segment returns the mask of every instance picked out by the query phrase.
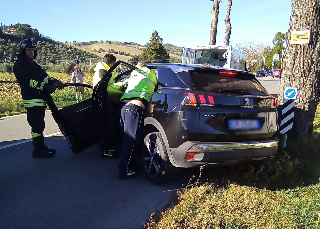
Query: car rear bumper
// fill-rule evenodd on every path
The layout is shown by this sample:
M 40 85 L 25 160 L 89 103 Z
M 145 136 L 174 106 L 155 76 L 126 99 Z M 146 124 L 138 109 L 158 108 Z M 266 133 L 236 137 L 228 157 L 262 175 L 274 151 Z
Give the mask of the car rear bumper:
M 278 139 L 274 138 L 268 139 L 254 141 L 242 142 L 200 142 L 190 141 L 186 142 L 177 148 L 171 148 L 171 162 L 177 167 L 194 167 L 202 165 L 221 165 L 239 162 L 243 160 L 261 160 L 265 158 L 273 157 L 277 154 L 278 148 Z M 188 153 L 194 153 L 194 158 L 186 160 Z

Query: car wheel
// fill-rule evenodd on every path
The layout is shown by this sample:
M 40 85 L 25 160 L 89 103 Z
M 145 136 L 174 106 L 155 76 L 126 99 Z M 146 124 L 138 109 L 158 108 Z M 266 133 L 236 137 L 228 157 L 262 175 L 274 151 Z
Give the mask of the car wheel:
M 144 139 L 144 146 L 142 152 L 142 164 L 143 170 L 149 181 L 155 184 L 159 184 L 168 182 L 174 177 L 176 168 L 172 165 L 170 161 L 168 156 L 166 147 L 163 140 L 161 133 L 157 132 L 147 133 Z

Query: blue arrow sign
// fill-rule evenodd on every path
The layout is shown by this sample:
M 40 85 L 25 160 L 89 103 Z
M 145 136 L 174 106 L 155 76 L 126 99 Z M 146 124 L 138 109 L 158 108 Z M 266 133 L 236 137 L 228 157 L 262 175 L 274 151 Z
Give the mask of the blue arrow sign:
M 297 93 L 297 88 L 289 87 L 288 86 L 285 90 L 285 94 L 284 92 L 285 96 L 284 94 L 285 99 L 296 99 Z

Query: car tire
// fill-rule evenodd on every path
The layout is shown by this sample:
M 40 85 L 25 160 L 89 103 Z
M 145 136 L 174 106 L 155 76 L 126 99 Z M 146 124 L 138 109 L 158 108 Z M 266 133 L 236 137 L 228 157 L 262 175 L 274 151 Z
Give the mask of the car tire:
M 143 171 L 147 177 L 150 182 L 156 184 L 161 184 L 166 183 L 172 180 L 176 173 L 176 169 L 171 163 L 167 153 L 167 149 L 163 140 L 163 138 L 160 132 L 152 132 L 145 135 L 144 140 L 143 149 L 141 150 L 142 154 L 141 162 Z

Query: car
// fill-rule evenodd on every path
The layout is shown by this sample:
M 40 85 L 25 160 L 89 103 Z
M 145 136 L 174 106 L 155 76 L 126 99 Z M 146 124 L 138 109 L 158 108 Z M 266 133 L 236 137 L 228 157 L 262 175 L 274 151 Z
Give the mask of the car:
M 277 99 L 270 95 L 253 74 L 239 70 L 222 68 L 199 64 L 190 65 L 186 64 L 157 63 L 146 65 L 157 73 L 158 83 L 148 109 L 145 114 L 142 130 L 141 145 L 137 158 L 147 178 L 153 183 L 158 184 L 170 181 L 178 169 L 205 166 L 227 165 L 249 160 L 260 160 L 266 158 L 272 158 L 277 154 L 278 146 L 278 140 L 277 136 L 278 128 Z M 121 92 L 111 90 L 107 86 L 112 73 L 117 67 L 121 68 L 115 80 L 119 85 L 127 79 L 135 66 L 119 60 L 105 75 L 92 93 L 92 97 L 81 102 L 58 109 L 52 96 L 48 95 L 46 100 L 56 121 L 74 153 L 80 152 L 94 144 L 99 142 L 98 132 L 103 130 L 106 137 L 112 138 L 115 145 L 121 145 L 121 138 L 116 124 L 119 119 L 118 109 Z
M 267 75 L 267 71 L 265 70 L 260 70 L 262 71 L 259 71 L 256 73 L 256 77 L 266 77 Z
M 282 70 L 280 69 L 274 69 L 272 73 L 273 78 L 274 77 L 281 78 L 281 76 Z

